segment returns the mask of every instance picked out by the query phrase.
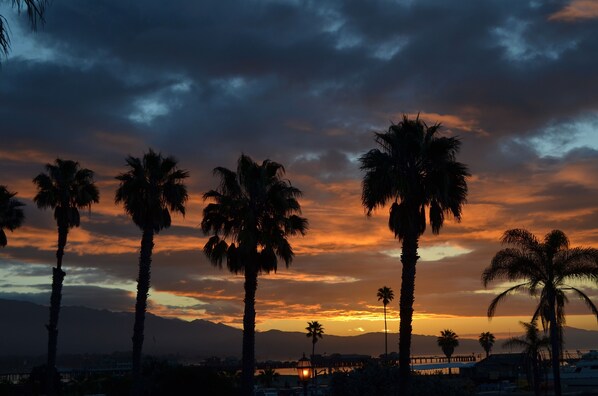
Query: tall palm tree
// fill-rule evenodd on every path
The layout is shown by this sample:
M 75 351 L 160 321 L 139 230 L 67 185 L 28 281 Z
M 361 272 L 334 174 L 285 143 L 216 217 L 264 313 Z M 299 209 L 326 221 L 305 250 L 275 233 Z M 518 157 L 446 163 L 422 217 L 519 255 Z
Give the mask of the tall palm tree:
M 44 17 L 46 5 L 48 4 L 48 0 L 12 0 L 13 7 L 16 7 L 19 12 L 25 7 L 28 16 L 31 28 L 35 31 L 38 21 L 44 22 Z M 11 40 L 8 33 L 9 29 L 6 20 L 4 16 L 0 14 L 0 53 L 8 55 Z
M 451 362 L 451 358 L 455 348 L 459 345 L 458 336 L 456 333 L 449 329 L 441 330 L 441 335 L 437 339 L 437 343 L 444 353 L 448 360 L 449 368 L 449 375 L 451 375 L 451 368 L 450 366 Z
M 317 321 L 308 322 L 308 325 L 305 329 L 307 330 L 306 337 L 311 338 L 312 344 L 312 366 L 314 361 L 315 355 L 315 346 L 318 340 L 323 338 L 324 330 L 323 326 Z
M 41 173 L 32 180 L 38 190 L 33 200 L 39 209 L 54 208 L 54 217 L 57 223 L 58 231 L 58 240 L 56 256 L 57 264 L 53 269 L 52 288 L 50 303 L 50 317 L 47 327 L 48 333 L 47 380 L 48 391 L 51 395 L 56 391 L 53 385 L 57 348 L 58 324 L 62 293 L 63 281 L 66 274 L 62 269 L 62 261 L 69 231 L 71 228 L 80 226 L 80 218 L 79 209 L 91 208 L 92 203 L 99 203 L 99 192 L 93 181 L 94 173 L 89 169 L 81 168 L 79 163 L 71 160 L 56 159 L 54 164 L 45 164 L 46 173 Z
M 318 340 L 323 338 L 324 330 L 323 326 L 317 321 L 308 322 L 308 325 L 305 329 L 307 330 L 306 337 L 311 338 L 312 344 L 312 348 L 311 363 L 313 370 L 313 380 L 314 386 L 317 390 L 317 379 L 318 371 L 315 365 L 315 346 Z
M 202 249 L 213 265 L 221 267 L 224 259 L 229 270 L 233 273 L 243 273 L 245 278 L 244 287 L 245 292 L 243 326 L 242 367 L 242 395 L 251 395 L 253 391 L 255 358 L 255 300 L 258 274 L 277 270 L 278 259 L 283 260 L 288 268 L 295 254 L 287 238 L 299 234 L 304 235 L 308 226 L 307 220 L 299 216 L 301 210 L 297 198 L 301 196 L 301 191 L 291 185 L 289 181 L 282 178 L 284 174 L 283 166 L 268 159 L 259 164 L 246 155 L 241 155 L 238 161 L 236 172 L 220 167 L 214 168 L 214 174 L 220 177 L 219 187 L 204 194 L 204 199 L 213 201 L 204 208 L 201 226 L 204 233 L 212 235 Z
M 458 222 L 461 218 L 462 207 L 466 200 L 467 190 L 466 177 L 470 175 L 466 166 L 455 159 L 460 147 L 460 140 L 455 137 L 438 137 L 439 123 L 429 127 L 417 117 L 414 121 L 405 116 L 401 122 L 391 125 L 386 132 L 375 133 L 375 141 L 379 147 L 371 150 L 360 158 L 361 170 L 365 171 L 362 186 L 362 204 L 366 208 L 368 217 L 376 209 L 390 204 L 389 228 L 402 243 L 402 280 L 400 294 L 400 302 L 399 371 L 404 393 L 409 395 L 410 373 L 410 355 L 416 267 L 419 238 L 424 232 L 426 227 L 426 208 L 434 235 L 439 233 L 446 216 L 453 216 Z
M 387 342 L 387 334 L 388 336 L 387 327 L 387 321 L 386 308 L 389 303 L 394 299 L 394 293 L 392 289 L 386 286 L 378 289 L 377 293 L 378 301 L 382 301 L 384 309 L 384 313 L 385 335 L 385 361 L 388 357 Z
M 171 212 L 177 212 L 185 216 L 185 204 L 188 199 L 188 194 L 184 181 L 190 174 L 185 170 L 179 169 L 177 160 L 173 156 L 164 157 L 151 149 L 140 158 L 128 156 L 126 160 L 128 171 L 120 174 L 115 178 L 121 182 L 116 191 L 115 200 L 116 204 L 122 203 L 126 212 L 142 232 L 140 252 L 134 327 L 132 340 L 133 344 L 132 363 L 133 386 L 132 393 L 138 395 L 141 391 L 141 356 L 144 337 L 144 323 L 147 306 L 147 299 L 150 286 L 151 257 L 154 244 L 154 235 L 165 229 L 169 228 L 171 224 Z
M 569 249 L 569 239 L 560 229 L 547 233 L 542 243 L 529 231 L 522 229 L 512 229 L 505 231 L 501 242 L 512 246 L 501 250 L 494 256 L 490 265 L 483 271 L 482 278 L 484 286 L 500 278 L 511 282 L 522 281 L 497 295 L 488 306 L 488 317 L 493 317 L 497 306 L 510 294 L 521 291 L 540 299 L 531 321 L 540 317 L 545 328 L 549 329 L 551 344 L 551 355 L 556 396 L 561 396 L 559 361 L 562 349 L 562 328 L 565 323 L 564 305 L 568 302 L 567 292 L 571 292 L 583 301 L 598 320 L 598 310 L 588 296 L 579 289 L 565 283 L 571 281 L 589 281 L 598 285 L 598 249 L 577 247 Z
M 484 332 L 480 334 L 479 338 L 479 342 L 482 347 L 486 353 L 486 358 L 488 358 L 491 351 L 495 342 L 495 337 L 492 333 L 488 332 Z
M 9 191 L 6 186 L 0 185 L 0 247 L 5 247 L 7 244 L 7 238 L 5 230 L 13 231 L 22 225 L 24 218 L 24 214 L 22 208 L 25 204 L 15 198 L 16 194 Z
M 540 367 L 542 359 L 542 349 L 549 349 L 550 344 L 550 340 L 548 337 L 540 335 L 535 318 L 529 323 L 520 322 L 525 330 L 525 335 L 521 337 L 513 337 L 505 341 L 503 345 L 504 348 L 509 348 L 513 347 L 523 349 L 528 365 L 531 366 L 532 371 L 531 375 L 535 394 L 537 396 L 541 396 L 540 385 Z

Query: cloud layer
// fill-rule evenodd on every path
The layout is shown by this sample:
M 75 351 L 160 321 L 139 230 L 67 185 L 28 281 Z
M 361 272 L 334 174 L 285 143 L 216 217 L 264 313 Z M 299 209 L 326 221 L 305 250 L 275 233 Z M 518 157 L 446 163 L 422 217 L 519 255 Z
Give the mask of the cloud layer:
M 290 0 L 173 2 L 150 0 L 134 4 L 101 0 L 88 5 L 77 1 L 54 2 L 48 9 L 45 26 L 35 33 L 29 32 L 24 18 L 2 2 L 0 13 L 8 18 L 13 34 L 12 52 L 0 69 L 0 179 L 26 203 L 26 226 L 9 235 L 9 246 L 1 251 L 3 278 L 0 295 L 44 302 L 47 295 L 57 236 L 51 213 L 38 211 L 31 200 L 35 192 L 31 179 L 56 157 L 74 159 L 96 172 L 102 200 L 70 235 L 65 261 L 67 270 L 65 303 L 115 309 L 132 309 L 140 232 L 114 203 L 115 175 L 123 171 L 127 154 L 139 156 L 150 147 L 176 157 L 191 174 L 188 215 L 157 237 L 152 277 L 151 308 L 157 314 L 240 324 L 242 315 L 243 279 L 211 266 L 200 250 L 206 239 L 199 229 L 203 193 L 217 184 L 210 171 L 217 166 L 232 168 L 241 152 L 261 161 L 267 158 L 283 163 L 289 179 L 305 193 L 301 203 L 312 228 L 306 237 L 292 240 L 297 256 L 291 267 L 260 278 L 258 293 L 258 327 L 282 326 L 285 319 L 299 330 L 306 320 L 341 323 L 331 328 L 345 333 L 369 323 L 368 331 L 380 330 L 382 306 L 375 300 L 376 289 L 387 284 L 398 294 L 400 282 L 399 244 L 386 227 L 387 208 L 367 219 L 360 204 L 359 156 L 374 146 L 372 131 L 382 131 L 404 114 L 419 114 L 429 123 L 442 122 L 446 134 L 459 136 L 463 143 L 459 159 L 471 168 L 469 201 L 460 224 L 447 223 L 439 236 L 425 235 L 419 245 L 429 253 L 418 265 L 415 312 L 430 317 L 483 316 L 494 293 L 484 293 L 479 276 L 499 247 L 498 238 L 507 228 L 524 227 L 540 236 L 556 227 L 568 233 L 574 246 L 598 246 L 598 160 L 597 43 L 598 27 L 591 2 L 523 1 L 466 2 L 422 1 L 294 1 Z M 498 309 L 498 315 L 525 316 L 531 310 L 526 298 L 516 298 Z M 585 313 L 583 306 L 572 302 L 569 313 Z M 595 298 L 596 288 L 585 288 Z M 425 331 L 436 332 L 433 323 Z

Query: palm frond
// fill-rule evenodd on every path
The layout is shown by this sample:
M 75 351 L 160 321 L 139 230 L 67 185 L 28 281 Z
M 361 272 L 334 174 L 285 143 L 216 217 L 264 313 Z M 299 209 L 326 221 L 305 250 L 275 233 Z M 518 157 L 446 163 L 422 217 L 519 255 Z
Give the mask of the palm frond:
M 487 313 L 488 318 L 492 318 L 499 303 L 501 303 L 506 297 L 512 293 L 520 291 L 528 286 L 528 283 L 523 283 L 511 287 L 497 295 L 491 302 L 488 308 Z

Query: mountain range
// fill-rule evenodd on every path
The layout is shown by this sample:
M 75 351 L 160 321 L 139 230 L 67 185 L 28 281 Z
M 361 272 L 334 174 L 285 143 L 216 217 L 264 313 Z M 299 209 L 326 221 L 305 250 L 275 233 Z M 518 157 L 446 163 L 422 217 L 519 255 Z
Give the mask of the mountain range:
M 189 322 L 177 319 L 164 318 L 148 313 L 146 317 L 144 353 L 154 355 L 177 355 L 190 358 L 225 357 L 240 357 L 242 336 L 240 329 L 199 319 Z M 117 351 L 130 351 L 131 339 L 133 324 L 133 313 L 91 309 L 85 307 L 63 306 L 60 314 L 58 347 L 60 354 L 107 354 Z M 47 321 L 49 312 L 47 307 L 28 302 L 0 299 L 0 356 L 36 356 L 45 354 L 47 346 L 47 332 L 44 325 Z M 304 333 L 271 330 L 256 333 L 256 359 L 260 361 L 269 360 L 297 360 L 303 353 L 310 354 L 311 342 Z M 377 356 L 383 352 L 384 333 L 366 333 L 361 335 L 349 336 L 324 335 L 315 348 L 317 353 L 359 354 Z M 567 341 L 566 350 L 598 349 L 598 332 L 567 327 L 564 333 Z M 412 355 L 443 355 L 436 343 L 436 336 L 414 335 L 412 342 Z M 460 346 L 455 350 L 456 355 L 484 353 L 476 339 L 460 338 Z M 398 334 L 389 332 L 389 350 L 397 350 Z M 496 353 L 501 350 L 499 340 L 495 347 Z

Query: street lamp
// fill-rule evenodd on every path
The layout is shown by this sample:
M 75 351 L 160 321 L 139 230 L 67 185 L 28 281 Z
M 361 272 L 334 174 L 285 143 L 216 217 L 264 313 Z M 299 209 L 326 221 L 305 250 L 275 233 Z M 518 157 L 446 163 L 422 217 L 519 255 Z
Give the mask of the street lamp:
M 299 379 L 303 384 L 304 392 L 304 396 L 307 396 L 307 385 L 312 376 L 312 366 L 310 360 L 306 358 L 304 352 L 302 357 L 297 363 L 297 368 Z

